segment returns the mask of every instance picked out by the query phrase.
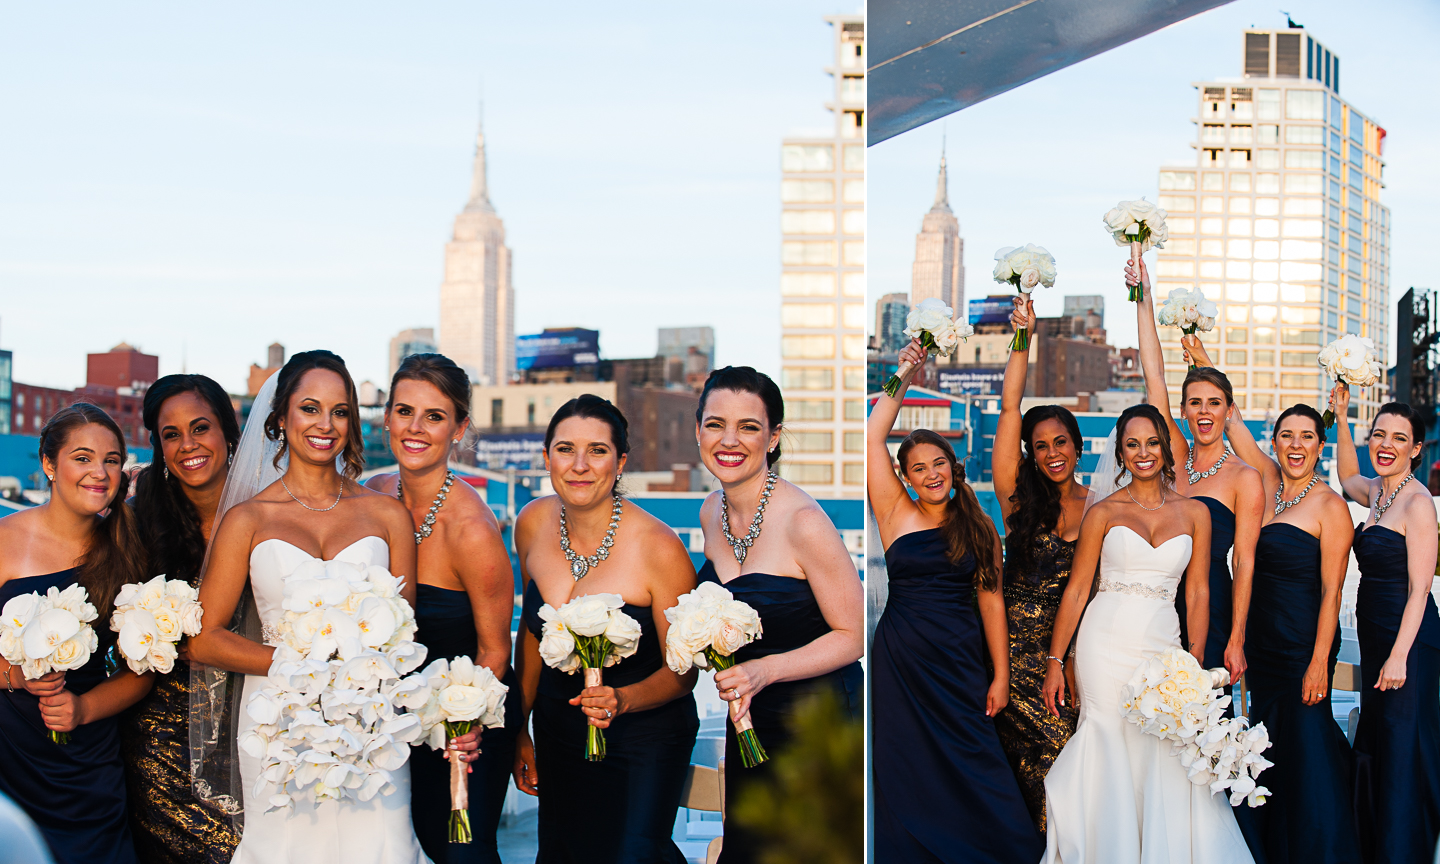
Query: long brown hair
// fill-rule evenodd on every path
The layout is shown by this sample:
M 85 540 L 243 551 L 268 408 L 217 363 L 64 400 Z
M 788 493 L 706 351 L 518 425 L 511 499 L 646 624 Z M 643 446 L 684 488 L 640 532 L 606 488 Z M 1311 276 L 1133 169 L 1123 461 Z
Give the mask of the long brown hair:
M 108 621 L 113 609 L 114 600 L 123 584 L 141 581 L 145 565 L 145 552 L 139 537 L 135 517 L 126 502 L 130 476 L 122 469 L 107 510 L 95 526 L 89 546 L 78 567 L 77 581 L 84 587 L 92 604 L 97 608 L 99 621 Z M 40 433 L 39 456 L 55 465 L 66 442 L 73 432 L 89 424 L 100 425 L 116 437 L 123 462 L 127 454 L 123 434 L 112 418 L 102 409 L 90 403 L 80 402 L 65 407 L 52 416 Z M 95 628 L 107 636 L 110 629 L 106 626 Z
M 1023 416 L 1021 429 L 1022 457 L 1017 469 L 1015 488 L 1010 500 L 1012 507 L 1007 523 L 1008 530 L 1006 541 L 1009 558 L 1021 572 L 1033 570 L 1036 565 L 1036 550 L 1039 539 L 1056 530 L 1063 512 L 1060 486 L 1039 468 L 1034 453 L 1034 437 L 1036 426 L 1048 420 L 1056 420 L 1064 426 L 1074 447 L 1078 463 L 1083 451 L 1084 441 L 1075 415 L 1061 405 L 1041 405 L 1030 408 Z
M 947 555 L 952 562 L 958 564 L 968 551 L 974 555 L 977 565 L 975 582 L 984 591 L 994 591 L 999 582 L 999 566 L 994 553 L 998 537 L 994 524 L 981 507 L 975 494 L 967 482 L 963 465 L 958 460 L 951 444 L 936 432 L 926 429 L 915 429 L 900 444 L 897 456 L 903 476 L 907 457 L 914 447 L 921 444 L 929 444 L 938 448 L 950 463 L 954 493 L 947 504 L 945 520 L 940 527 L 947 544 Z
M 318 349 L 294 354 L 278 373 L 277 388 L 263 428 L 268 439 L 280 441 L 280 447 L 272 462 L 278 470 L 280 459 L 287 453 L 288 442 L 282 439 L 280 421 L 288 411 L 290 401 L 304 373 L 316 369 L 324 369 L 339 375 L 345 386 L 350 412 L 342 455 L 344 464 L 344 475 L 355 481 L 364 470 L 364 446 L 356 387 L 342 358 L 330 351 Z

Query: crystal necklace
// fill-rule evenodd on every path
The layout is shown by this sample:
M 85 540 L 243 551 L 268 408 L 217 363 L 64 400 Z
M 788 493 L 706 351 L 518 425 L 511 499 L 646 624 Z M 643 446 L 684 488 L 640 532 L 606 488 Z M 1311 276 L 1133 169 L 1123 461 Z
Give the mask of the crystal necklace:
M 1126 490 L 1133 503 L 1135 503 L 1143 509 L 1152 512 L 1163 508 L 1166 502 L 1166 498 L 1164 486 L 1162 484 L 1162 499 L 1160 504 L 1155 508 L 1149 508 L 1139 502 L 1133 495 L 1130 490 L 1131 486 L 1127 484 Z
M 1312 474 L 1312 479 L 1298 495 L 1292 500 L 1282 502 L 1283 482 L 1275 494 L 1275 502 L 1274 515 L 1277 516 L 1296 504 L 1298 504 L 1318 481 L 1318 474 Z
M 341 481 L 340 488 L 335 501 L 330 506 L 322 508 L 312 507 L 294 495 L 286 484 L 283 475 L 280 479 L 282 487 L 290 497 L 306 509 L 315 512 L 327 512 L 334 509 L 340 501 L 344 490 L 344 480 Z
M 723 490 L 721 494 L 722 522 L 723 536 L 729 544 L 738 563 L 743 566 L 749 550 L 760 534 L 765 508 L 779 475 L 773 470 L 768 473 L 766 482 L 760 496 L 758 506 L 747 533 L 743 538 L 736 538 L 730 530 L 728 498 Z
M 419 529 L 414 532 L 416 546 L 431 535 L 438 511 L 442 506 L 447 497 L 448 492 L 456 476 L 453 471 L 447 470 L 446 476 L 438 493 Z M 403 482 L 397 473 L 397 499 L 403 503 Z
M 610 521 L 604 537 L 595 554 L 588 556 L 580 555 L 572 550 L 569 538 L 565 506 L 562 502 L 560 509 L 560 547 L 567 560 L 571 563 L 572 575 L 575 581 L 579 580 L 601 561 L 606 560 L 614 543 L 615 532 L 620 522 L 622 511 L 622 500 L 619 494 L 615 494 Z
M 1215 475 L 1228 458 L 1231 452 L 1227 445 L 1221 456 L 1212 467 L 1202 472 L 1198 472 L 1193 469 L 1194 458 L 1197 447 L 1191 447 L 1185 466 L 1188 477 L 1189 485 L 1193 485 L 1201 480 Z
M 1382 505 L 1380 502 L 1378 492 L 1376 496 L 1376 502 L 1373 508 L 1373 518 L 1377 524 L 1380 519 L 1383 515 L 1392 505 L 1398 493 L 1414 476 L 1413 471 L 1405 477 L 1388 497 Z

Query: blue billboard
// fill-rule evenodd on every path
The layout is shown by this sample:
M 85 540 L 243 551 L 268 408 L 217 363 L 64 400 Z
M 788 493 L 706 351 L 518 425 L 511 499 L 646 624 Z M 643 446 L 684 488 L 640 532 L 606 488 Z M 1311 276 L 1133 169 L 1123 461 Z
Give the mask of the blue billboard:
M 598 331 L 580 328 L 546 330 L 539 334 L 522 335 L 516 338 L 516 364 L 518 369 L 523 370 L 593 365 L 599 363 Z
M 968 305 L 968 321 L 971 326 L 979 326 L 983 324 L 1008 324 L 1014 307 L 1012 298 L 1009 294 L 969 300 Z

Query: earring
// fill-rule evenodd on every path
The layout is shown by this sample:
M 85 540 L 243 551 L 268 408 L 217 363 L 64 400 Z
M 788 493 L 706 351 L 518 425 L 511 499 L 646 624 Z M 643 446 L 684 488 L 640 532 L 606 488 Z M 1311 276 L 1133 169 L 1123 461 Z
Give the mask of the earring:
M 47 474 L 46 473 L 47 481 L 53 483 L 55 478 L 51 475 Z
M 168 467 L 168 463 L 162 463 L 163 467 L 163 473 L 164 479 L 168 481 L 169 477 Z
M 235 450 L 233 445 L 228 447 L 227 466 L 232 465 L 234 457 Z
M 285 441 L 285 435 L 284 430 L 282 427 L 279 431 L 279 442 L 283 444 Z
M 390 428 L 388 424 L 384 425 L 383 430 L 388 433 L 390 430 Z
M 458 438 L 454 438 L 456 439 L 452 439 L 452 443 L 454 444 L 458 444 L 460 439 Z

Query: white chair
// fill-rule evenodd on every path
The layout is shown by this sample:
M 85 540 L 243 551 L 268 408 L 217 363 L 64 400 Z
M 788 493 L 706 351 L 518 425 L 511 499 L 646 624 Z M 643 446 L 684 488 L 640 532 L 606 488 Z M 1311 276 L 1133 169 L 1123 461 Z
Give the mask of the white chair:
M 724 812 L 724 761 L 722 758 L 718 769 L 696 764 L 690 765 L 682 792 L 681 806 L 689 809 L 721 813 L 723 826 Z M 718 860 L 724 837 L 715 837 L 710 841 L 706 855 L 706 864 L 715 864 Z

